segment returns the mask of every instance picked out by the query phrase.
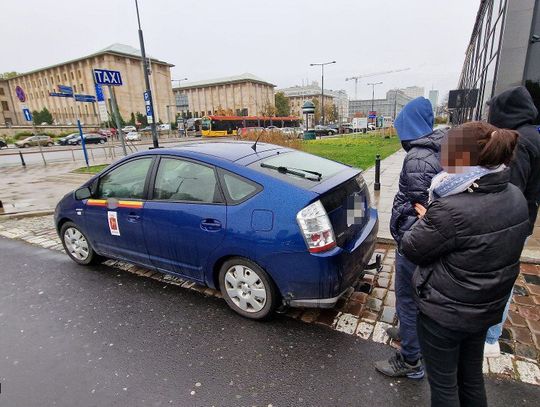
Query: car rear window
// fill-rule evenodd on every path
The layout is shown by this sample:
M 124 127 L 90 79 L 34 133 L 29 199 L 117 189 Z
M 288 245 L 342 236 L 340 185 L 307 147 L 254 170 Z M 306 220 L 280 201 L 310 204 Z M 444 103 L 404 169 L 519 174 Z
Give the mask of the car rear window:
M 294 151 L 279 154 L 256 162 L 250 165 L 250 167 L 266 173 L 280 179 L 286 180 L 304 187 L 311 187 L 331 177 L 349 167 L 343 164 L 314 155 L 298 151 Z M 284 173 L 274 169 L 260 167 L 262 164 L 277 167 L 284 167 L 291 170 L 305 174 L 306 178 L 294 174 Z M 311 173 L 321 173 L 320 179 L 315 175 Z M 306 172 L 304 170 L 312 172 Z

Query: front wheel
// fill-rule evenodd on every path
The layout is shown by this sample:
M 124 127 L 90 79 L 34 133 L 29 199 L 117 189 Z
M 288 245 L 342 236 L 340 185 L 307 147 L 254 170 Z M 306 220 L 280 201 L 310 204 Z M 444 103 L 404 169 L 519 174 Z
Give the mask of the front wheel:
M 97 262 L 100 260 L 100 256 L 95 252 L 85 234 L 81 231 L 77 225 L 72 222 L 67 222 L 62 225 L 60 233 L 62 243 L 66 252 L 72 260 L 81 265 L 89 265 Z
M 220 269 L 219 278 L 220 288 L 223 296 L 228 305 L 237 313 L 247 318 L 257 320 L 261 320 L 269 318 L 273 313 L 278 303 L 279 296 L 276 288 L 273 282 L 264 270 L 256 264 L 244 258 L 234 258 L 225 262 Z
M 105 142 L 105 140 L 101 139 L 99 141 L 100 144 L 104 144 Z

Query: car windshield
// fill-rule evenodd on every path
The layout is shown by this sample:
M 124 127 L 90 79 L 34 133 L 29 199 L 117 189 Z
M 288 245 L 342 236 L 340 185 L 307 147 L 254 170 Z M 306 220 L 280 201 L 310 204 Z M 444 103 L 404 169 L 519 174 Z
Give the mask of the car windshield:
M 304 183 L 309 182 L 312 186 L 314 182 L 319 182 L 333 176 L 347 168 L 344 164 L 306 153 L 297 151 L 279 154 L 255 163 L 250 166 L 255 169 L 259 169 L 275 177 L 290 181 L 293 180 L 299 180 Z

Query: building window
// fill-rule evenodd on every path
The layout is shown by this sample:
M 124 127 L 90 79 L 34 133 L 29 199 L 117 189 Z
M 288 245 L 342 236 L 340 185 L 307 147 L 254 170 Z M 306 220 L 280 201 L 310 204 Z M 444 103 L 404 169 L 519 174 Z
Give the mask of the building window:
M 53 85 L 54 83 L 54 78 L 52 75 L 50 78 L 50 84 Z
M 78 92 L 77 91 L 76 85 L 73 85 L 73 88 L 74 92 Z
M 3 101 L 1 102 L 2 108 L 2 110 L 5 111 L 9 111 L 9 107 L 7 101 Z
M 83 77 L 82 76 L 82 75 L 80 70 L 77 71 L 78 77 L 79 78 Z
M 4 88 L 0 88 L 0 95 L 5 95 L 5 93 Z
M 65 73 L 63 73 L 63 78 L 65 82 L 67 79 L 67 74 Z
M 70 76 L 73 81 L 74 77 L 74 74 L 72 70 L 70 73 Z
M 84 86 L 81 82 L 80 87 L 80 89 L 83 93 L 84 89 Z

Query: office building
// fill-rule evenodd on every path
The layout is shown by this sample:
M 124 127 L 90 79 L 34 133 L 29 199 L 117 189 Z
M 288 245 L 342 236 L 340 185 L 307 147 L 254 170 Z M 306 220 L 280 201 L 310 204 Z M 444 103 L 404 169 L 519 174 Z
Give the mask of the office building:
M 378 116 L 382 116 L 389 117 L 393 119 L 399 114 L 405 104 L 412 100 L 412 97 L 406 95 L 403 90 L 389 90 L 386 94 L 386 98 L 382 99 L 377 99 L 353 100 L 349 101 L 349 117 L 368 116 L 370 111 L 375 111 Z
M 430 90 L 429 93 L 429 99 L 431 103 L 433 110 L 434 114 L 436 114 L 438 105 L 439 93 L 439 91 L 437 90 Z
M 457 106 L 450 110 L 452 122 L 456 124 L 471 120 L 487 119 L 487 103 L 491 97 L 513 86 L 525 85 L 532 95 L 536 105 L 540 108 L 540 0 L 481 0 L 469 43 L 466 50 L 464 63 L 457 88 L 462 91 L 462 96 Z
M 399 90 L 401 90 L 407 97 L 408 97 L 412 99 L 419 97 L 424 97 L 425 95 L 425 91 L 424 87 L 414 86 L 410 86 Z
M 316 101 L 319 106 L 321 106 L 322 90 L 317 81 L 313 81 L 311 84 L 305 85 L 298 85 L 291 87 L 277 90 L 277 92 L 282 92 L 289 100 L 292 116 L 303 117 L 302 108 L 305 101 Z M 338 116 L 345 114 L 346 118 L 347 111 L 344 107 L 343 99 L 348 100 L 345 91 L 336 91 L 325 89 L 324 92 L 324 98 L 325 112 L 330 105 L 336 112 Z
M 241 75 L 194 82 L 183 83 L 173 89 L 176 103 L 176 111 L 184 117 L 202 117 L 206 115 L 219 114 L 246 116 L 263 115 L 275 106 L 274 91 L 275 85 L 249 73 L 245 73 Z

